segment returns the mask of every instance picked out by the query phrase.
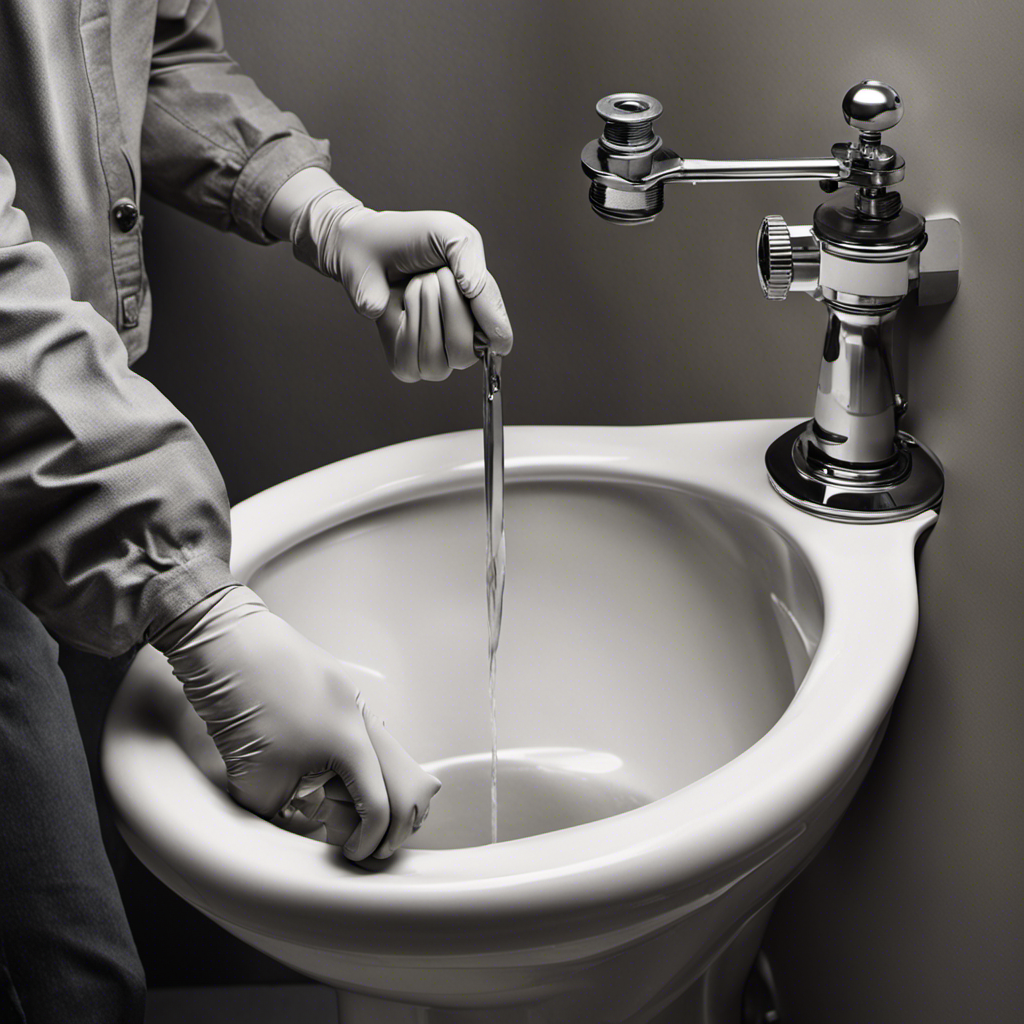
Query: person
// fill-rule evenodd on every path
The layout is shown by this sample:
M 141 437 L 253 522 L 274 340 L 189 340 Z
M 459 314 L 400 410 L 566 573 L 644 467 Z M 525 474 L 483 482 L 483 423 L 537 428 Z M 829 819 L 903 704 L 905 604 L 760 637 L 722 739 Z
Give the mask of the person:
M 216 0 L 5 0 L 0 7 L 0 754 L 0 1020 L 52 1024 L 141 1022 L 145 980 L 101 841 L 85 757 L 62 668 L 87 663 L 89 678 L 121 677 L 141 643 L 151 643 L 164 654 L 226 761 L 230 792 L 243 806 L 269 819 L 297 793 L 334 775 L 352 802 L 323 800 L 324 813 L 349 859 L 387 858 L 421 822 L 440 783 L 417 765 L 371 712 L 337 660 L 299 634 L 230 574 L 229 504 L 218 468 L 189 421 L 130 366 L 146 349 L 153 307 L 142 259 L 140 189 L 203 221 L 263 245 L 287 239 L 296 257 L 340 284 L 358 311 L 376 322 L 390 368 L 402 381 L 438 380 L 475 362 L 475 342 L 508 353 L 512 331 L 477 230 L 452 213 L 375 211 L 364 206 L 330 176 L 330 147 L 266 98 L 226 52 Z

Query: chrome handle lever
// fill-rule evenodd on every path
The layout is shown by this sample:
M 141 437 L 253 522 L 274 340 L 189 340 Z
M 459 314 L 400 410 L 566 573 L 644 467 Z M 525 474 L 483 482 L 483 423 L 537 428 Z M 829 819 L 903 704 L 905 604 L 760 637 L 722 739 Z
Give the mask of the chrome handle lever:
M 843 176 L 843 167 L 836 158 L 750 159 L 742 160 L 710 160 L 687 158 L 678 158 L 678 168 L 667 173 L 664 180 L 694 183 L 721 183 L 733 181 L 796 181 L 809 180 L 840 181 Z

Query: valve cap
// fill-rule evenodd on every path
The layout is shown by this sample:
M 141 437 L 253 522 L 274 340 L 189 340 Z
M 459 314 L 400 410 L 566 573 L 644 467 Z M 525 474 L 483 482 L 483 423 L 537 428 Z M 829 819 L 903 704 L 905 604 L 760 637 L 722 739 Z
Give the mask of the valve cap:
M 605 127 L 601 140 L 603 146 L 614 152 L 635 152 L 659 147 L 661 143 L 653 128 L 654 121 L 663 113 L 662 105 L 654 96 L 633 92 L 621 92 L 606 96 L 599 101 L 596 108 L 599 115 L 605 122 Z
M 778 215 L 768 215 L 763 221 L 758 234 L 757 247 L 757 258 L 759 279 L 765 297 L 771 300 L 785 300 L 793 280 L 794 266 L 792 241 L 788 227 L 784 219 Z

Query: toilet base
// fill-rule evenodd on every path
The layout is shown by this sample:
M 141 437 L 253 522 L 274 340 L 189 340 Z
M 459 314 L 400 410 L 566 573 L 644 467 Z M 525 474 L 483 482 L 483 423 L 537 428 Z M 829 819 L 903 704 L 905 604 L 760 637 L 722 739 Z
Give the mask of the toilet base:
M 563 998 L 513 1006 L 474 1008 L 433 1007 L 377 998 L 343 990 L 337 990 L 339 1024 L 741 1024 L 744 985 L 757 955 L 768 920 L 775 903 L 773 898 L 740 928 L 733 939 L 701 976 L 681 993 L 672 987 L 656 995 L 647 1005 L 625 1017 L 595 1018 L 589 1006 L 578 1019 L 573 1017 Z

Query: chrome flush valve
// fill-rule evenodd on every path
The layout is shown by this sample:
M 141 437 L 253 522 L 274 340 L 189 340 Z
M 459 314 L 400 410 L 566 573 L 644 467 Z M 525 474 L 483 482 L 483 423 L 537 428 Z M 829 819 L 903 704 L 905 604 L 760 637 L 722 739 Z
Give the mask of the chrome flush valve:
M 619 93 L 603 98 L 596 107 L 605 124 L 601 137 L 588 143 L 581 155 L 584 172 L 591 179 L 590 203 L 599 216 L 620 224 L 648 224 L 663 210 L 665 182 L 816 180 L 831 197 L 816 208 L 812 225 L 790 227 L 777 214 L 764 218 L 757 239 L 757 272 L 766 298 L 782 301 L 792 290 L 807 293 L 827 307 L 828 319 L 814 417 L 781 437 L 769 449 L 765 459 L 772 484 L 786 500 L 816 515 L 848 521 L 882 521 L 909 517 L 940 503 L 943 485 L 942 467 L 926 449 L 896 427 L 907 401 L 897 388 L 893 371 L 893 322 L 904 297 L 915 290 L 919 305 L 951 302 L 959 285 L 960 231 L 953 217 L 926 218 L 903 207 L 901 194 L 891 188 L 905 178 L 905 160 L 881 138 L 903 118 L 903 102 L 897 91 L 880 82 L 866 79 L 848 91 L 841 104 L 846 122 L 859 132 L 856 141 L 833 144 L 830 158 L 719 161 L 683 158 L 664 146 L 652 125 L 663 109 L 655 98 L 641 93 Z

